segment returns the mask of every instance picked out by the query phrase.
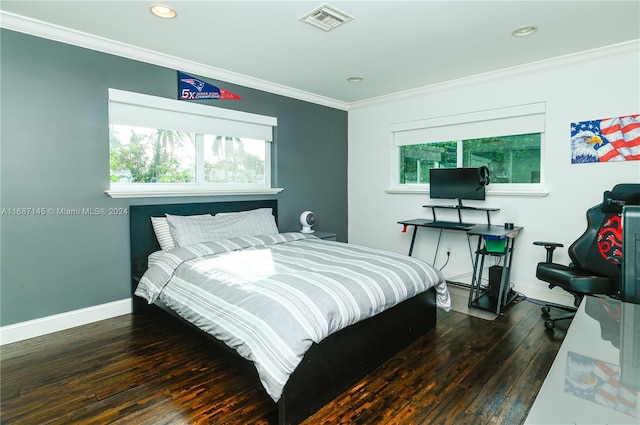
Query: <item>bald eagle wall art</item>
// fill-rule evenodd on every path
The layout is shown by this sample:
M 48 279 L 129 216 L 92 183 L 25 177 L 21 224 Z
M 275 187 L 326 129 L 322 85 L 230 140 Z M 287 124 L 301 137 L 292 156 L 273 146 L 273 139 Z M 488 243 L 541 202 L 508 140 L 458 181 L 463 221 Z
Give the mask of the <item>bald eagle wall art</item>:
M 640 160 L 640 114 L 571 123 L 571 163 L 587 163 L 617 161 Z

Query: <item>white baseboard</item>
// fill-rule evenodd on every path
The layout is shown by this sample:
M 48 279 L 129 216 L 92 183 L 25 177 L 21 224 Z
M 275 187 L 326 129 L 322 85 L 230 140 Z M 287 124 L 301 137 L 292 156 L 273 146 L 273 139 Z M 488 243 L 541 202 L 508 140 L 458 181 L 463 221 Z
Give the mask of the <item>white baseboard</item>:
M 536 286 L 528 284 L 512 282 L 514 291 L 522 294 L 531 299 L 538 300 L 561 305 L 570 306 L 574 306 L 574 296 L 560 289 L 556 290 L 552 290 L 547 287 Z
M 0 345 L 8 344 L 67 329 L 130 313 L 132 312 L 131 302 L 131 298 L 121 300 L 77 310 L 54 315 L 14 324 L 0 327 Z

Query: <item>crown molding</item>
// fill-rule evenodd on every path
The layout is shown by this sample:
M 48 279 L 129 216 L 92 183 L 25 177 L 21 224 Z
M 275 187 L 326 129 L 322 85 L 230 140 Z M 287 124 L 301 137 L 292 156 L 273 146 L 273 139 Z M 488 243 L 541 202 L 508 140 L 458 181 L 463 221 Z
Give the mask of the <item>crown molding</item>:
M 424 95 L 438 91 L 498 80 L 525 74 L 532 74 L 552 68 L 620 56 L 631 55 L 640 55 L 640 39 L 625 42 L 590 50 L 507 68 L 435 84 L 354 102 L 349 104 L 349 110 L 403 99 L 420 95 Z
M 529 74 L 555 67 L 617 56 L 640 53 L 640 39 L 558 57 L 458 79 L 349 103 L 303 91 L 275 83 L 173 56 L 100 37 L 0 10 L 0 27 L 35 36 L 160 66 L 218 80 L 341 110 L 347 111 L 358 108 L 448 89 L 506 78 L 521 74 Z
M 341 110 L 349 110 L 349 104 L 344 102 L 263 80 L 219 68 L 208 66 L 192 61 L 123 43 L 30 18 L 0 10 L 0 27 L 11 30 L 59 42 L 148 63 L 197 75 L 247 87 Z

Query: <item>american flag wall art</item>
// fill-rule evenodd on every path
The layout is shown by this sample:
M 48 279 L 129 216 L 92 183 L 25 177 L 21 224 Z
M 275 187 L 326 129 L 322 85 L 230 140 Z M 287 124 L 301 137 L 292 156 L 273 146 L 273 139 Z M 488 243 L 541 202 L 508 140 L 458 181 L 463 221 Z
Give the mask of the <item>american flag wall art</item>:
M 617 161 L 640 160 L 640 114 L 571 123 L 571 163 L 587 163 Z

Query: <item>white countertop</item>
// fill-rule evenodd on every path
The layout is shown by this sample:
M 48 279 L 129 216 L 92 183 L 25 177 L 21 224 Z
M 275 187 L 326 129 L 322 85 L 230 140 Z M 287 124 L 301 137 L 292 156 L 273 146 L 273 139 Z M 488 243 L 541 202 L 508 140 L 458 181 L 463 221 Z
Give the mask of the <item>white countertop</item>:
M 525 424 L 533 425 L 554 424 L 640 424 L 640 398 L 636 389 L 620 385 L 621 374 L 638 373 L 636 368 L 631 373 L 625 363 L 620 367 L 620 348 L 623 343 L 623 352 L 628 355 L 631 341 L 630 334 L 633 327 L 640 327 L 639 314 L 634 314 L 636 309 L 640 311 L 640 305 L 631 304 L 585 296 L 571 325 L 560 349 L 526 420 Z

